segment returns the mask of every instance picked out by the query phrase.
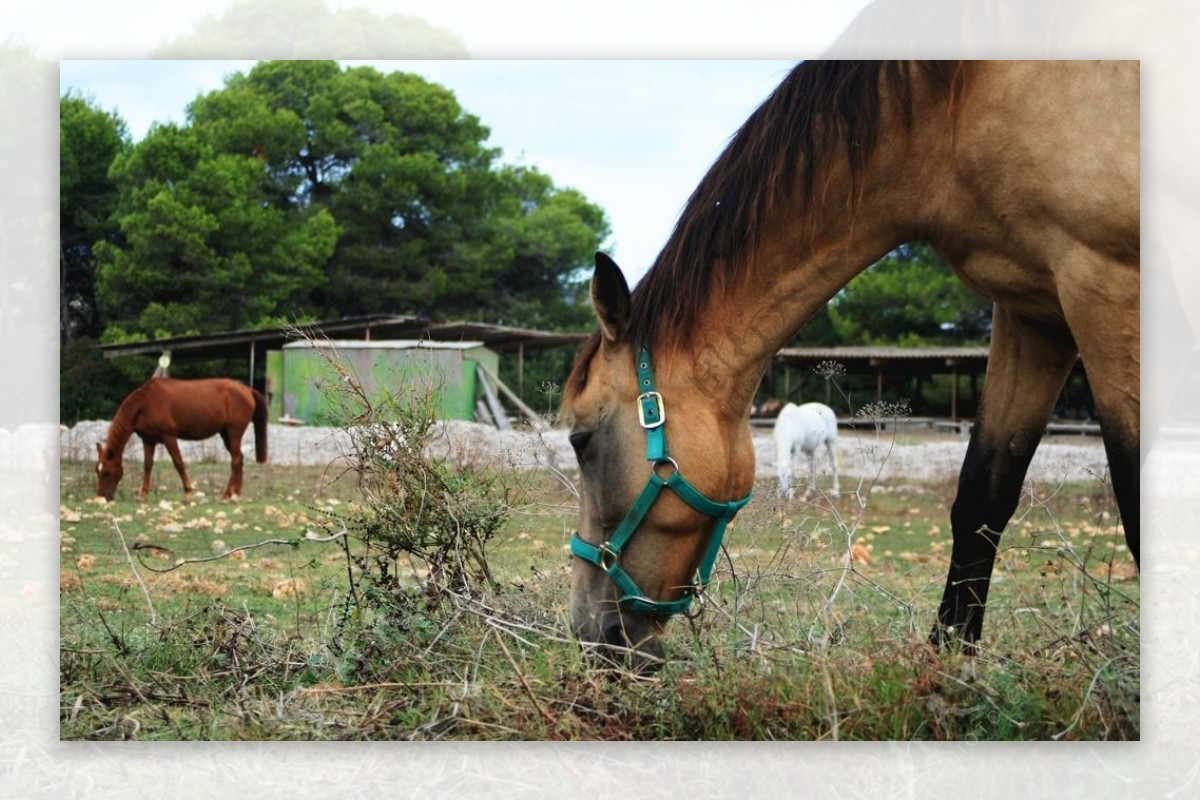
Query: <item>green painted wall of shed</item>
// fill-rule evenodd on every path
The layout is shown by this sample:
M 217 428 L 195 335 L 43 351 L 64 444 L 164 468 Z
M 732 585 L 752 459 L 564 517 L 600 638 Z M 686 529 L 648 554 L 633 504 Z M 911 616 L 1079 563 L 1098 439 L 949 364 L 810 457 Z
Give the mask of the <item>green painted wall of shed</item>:
M 476 401 L 483 393 L 477 377 L 476 365 L 481 365 L 494 375 L 499 371 L 499 355 L 481 346 L 457 347 L 413 347 L 409 344 L 381 342 L 359 343 L 338 342 L 335 348 L 338 363 L 357 378 L 373 401 L 377 402 L 390 392 L 400 403 L 416 394 L 432 393 L 442 419 L 474 420 Z M 341 425 L 343 414 L 339 408 L 335 388 L 341 384 L 341 379 L 324 354 L 314 348 L 290 346 L 267 353 L 267 370 L 270 416 L 272 423 L 286 417 L 308 425 Z

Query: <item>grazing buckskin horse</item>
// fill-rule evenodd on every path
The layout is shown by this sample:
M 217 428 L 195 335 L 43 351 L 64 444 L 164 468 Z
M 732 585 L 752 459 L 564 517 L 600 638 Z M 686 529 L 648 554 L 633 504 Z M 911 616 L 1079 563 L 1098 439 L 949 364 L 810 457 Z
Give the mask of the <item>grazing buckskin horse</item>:
M 947 260 L 964 283 L 995 302 L 986 387 L 950 514 L 953 533 L 951 564 L 931 639 L 972 644 L 981 636 L 991 571 L 1002 531 L 1017 505 L 1021 484 L 1052 407 L 1078 356 L 1088 371 L 1129 549 L 1139 555 L 1139 67 L 1137 62 L 811 62 L 800 63 L 743 125 L 694 191 L 665 247 L 634 293 L 610 258 L 598 253 L 590 294 L 600 325 L 576 361 L 563 398 L 581 471 L 580 530 L 571 543 L 575 554 L 570 613 L 577 636 L 615 657 L 636 648 L 635 661 L 645 667 L 662 654 L 658 634 L 671 614 L 688 611 L 710 575 L 726 524 L 749 499 L 756 463 L 746 412 L 766 365 L 786 340 L 855 275 L 902 242 L 926 240 Z
M 111 501 L 123 474 L 122 458 L 126 444 L 134 433 L 141 438 L 144 448 L 144 477 L 137 497 L 144 498 L 150 490 L 151 473 L 157 444 L 164 444 L 181 479 L 186 498 L 196 489 L 188 478 L 177 440 L 202 440 L 219 434 L 231 457 L 231 474 L 222 500 L 236 499 L 242 491 L 244 458 L 241 451 L 241 440 L 246 429 L 253 420 L 257 463 L 267 462 L 267 402 L 262 393 L 232 379 L 222 378 L 188 380 L 154 377 L 130 393 L 120 405 L 110 425 L 105 443 L 96 443 L 99 456 L 97 494 Z
M 810 402 L 799 405 L 787 403 L 779 413 L 773 431 L 773 438 L 776 448 L 776 472 L 781 492 L 789 501 L 795 497 L 794 475 L 795 461 L 800 451 L 807 456 L 809 467 L 809 478 L 805 497 L 816 489 L 816 450 L 824 445 L 829 456 L 833 477 L 832 493 L 836 496 L 840 493 L 839 470 L 837 451 L 838 424 L 836 416 L 831 408 L 822 403 Z

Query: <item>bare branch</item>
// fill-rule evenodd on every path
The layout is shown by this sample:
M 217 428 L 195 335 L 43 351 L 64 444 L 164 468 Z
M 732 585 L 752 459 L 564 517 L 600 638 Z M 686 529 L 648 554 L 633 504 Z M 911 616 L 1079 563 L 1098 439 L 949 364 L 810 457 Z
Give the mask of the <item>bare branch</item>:
M 147 563 L 139 557 L 138 561 L 145 568 L 156 573 L 169 573 L 186 565 L 210 562 L 228 558 L 237 552 L 251 550 L 272 545 L 284 545 L 297 548 L 302 542 L 319 543 L 327 543 L 340 540 L 348 535 L 348 531 L 344 523 L 341 531 L 326 537 L 317 536 L 311 531 L 301 538 L 281 539 L 272 539 L 228 549 L 212 556 L 183 559 L 176 561 L 172 566 L 165 568 L 159 568 Z M 133 547 L 134 551 L 147 550 L 152 550 L 170 553 L 171 549 L 149 543 L 135 543 Z

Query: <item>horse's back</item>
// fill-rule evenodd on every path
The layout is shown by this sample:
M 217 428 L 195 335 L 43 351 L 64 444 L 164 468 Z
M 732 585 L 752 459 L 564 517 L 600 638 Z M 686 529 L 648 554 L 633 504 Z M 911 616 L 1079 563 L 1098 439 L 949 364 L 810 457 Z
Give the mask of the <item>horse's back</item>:
M 787 446 L 798 447 L 806 452 L 811 452 L 824 443 L 835 439 L 837 435 L 837 423 L 836 416 L 828 406 L 814 401 L 798 405 L 789 402 L 781 411 L 777 419 L 774 435 L 778 446 L 784 450 Z
M 837 435 L 837 417 L 831 408 L 824 404 L 811 402 L 799 405 L 802 412 L 820 421 L 820 426 L 824 433 L 824 441 L 835 439 Z
M 1000 61 L 971 63 L 969 85 L 955 111 L 956 123 L 939 156 L 929 162 L 951 164 L 952 179 L 933 195 L 934 219 L 926 221 L 945 233 L 936 244 L 973 289 L 988 297 L 1034 317 L 1061 317 L 1059 310 L 1045 305 L 1065 279 L 1095 282 L 1122 266 L 1131 269 L 1135 288 L 1140 238 L 1140 83 L 1138 62 L 1089 62 Z
M 154 377 L 140 388 L 142 394 L 138 428 L 139 432 L 160 436 L 168 435 L 187 440 L 205 439 L 233 427 L 245 427 L 254 415 L 255 401 L 251 388 L 241 383 L 229 378 L 178 379 L 167 377 Z
M 1001 61 L 972 63 L 970 87 L 957 110 L 953 142 L 953 162 L 961 180 L 1002 197 L 1008 204 L 1032 204 L 1053 215 L 1056 209 L 1100 209 L 1110 215 L 1125 214 L 1124 226 L 1136 228 L 1138 203 L 1140 164 L 1140 79 L 1137 61 L 1101 62 Z

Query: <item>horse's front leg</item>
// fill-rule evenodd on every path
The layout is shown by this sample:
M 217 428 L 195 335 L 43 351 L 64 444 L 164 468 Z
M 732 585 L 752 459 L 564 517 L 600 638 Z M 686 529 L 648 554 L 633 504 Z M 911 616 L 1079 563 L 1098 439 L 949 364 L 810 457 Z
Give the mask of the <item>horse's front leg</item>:
M 833 495 L 840 496 L 839 466 L 835 439 L 827 439 L 826 444 L 833 473 Z
M 170 455 L 173 464 L 182 482 L 185 500 L 190 499 L 195 490 L 194 486 L 187 475 L 186 468 L 179 447 L 177 437 L 164 437 L 163 441 Z
M 794 456 L 790 449 L 785 451 L 782 446 L 777 450 L 776 469 L 781 495 L 790 501 L 794 500 L 795 492 L 793 477 Z
M 965 645 L 973 643 L 981 636 L 991 574 L 1001 534 L 1017 505 L 1024 478 L 1054 404 L 1077 356 L 1073 341 L 1065 331 L 1016 316 L 997 305 L 994 316 L 990 353 L 985 378 L 986 387 L 960 476 L 956 498 L 950 511 L 953 541 L 950 567 L 938 616 L 931 638 L 937 645 L 959 637 Z
M 144 465 L 143 478 L 141 486 L 137 493 L 137 498 L 141 500 L 147 497 L 151 488 L 151 476 L 153 467 L 155 451 L 158 443 L 158 439 L 140 434 L 143 445 L 144 457 Z

